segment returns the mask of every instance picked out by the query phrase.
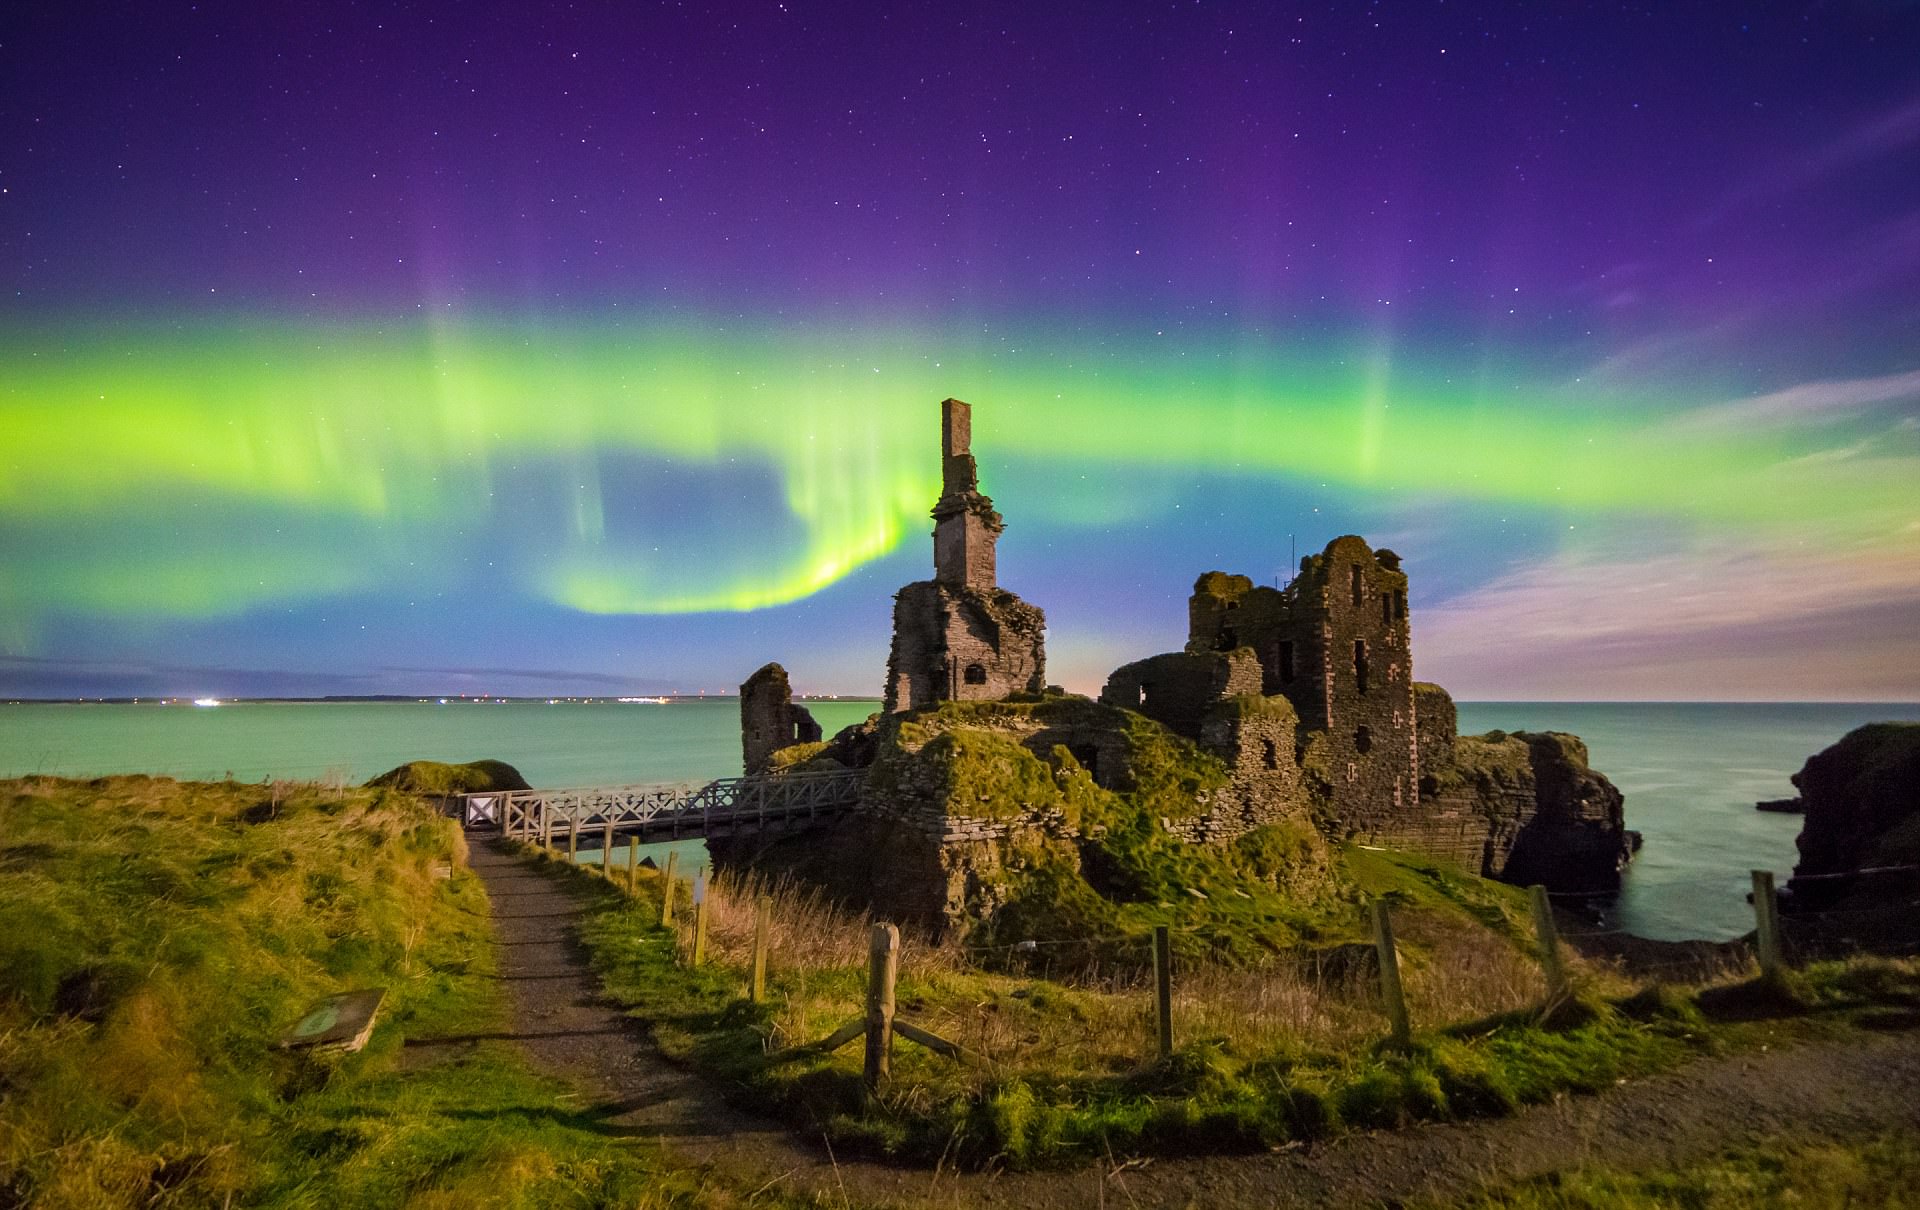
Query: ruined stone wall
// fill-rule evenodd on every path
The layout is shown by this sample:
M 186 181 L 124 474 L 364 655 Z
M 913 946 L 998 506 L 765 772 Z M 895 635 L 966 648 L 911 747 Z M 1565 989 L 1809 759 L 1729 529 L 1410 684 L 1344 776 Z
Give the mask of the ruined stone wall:
M 1123 666 L 1111 673 L 1099 699 L 1104 704 L 1137 711 L 1185 737 L 1198 741 L 1210 712 L 1227 698 L 1260 693 L 1263 680 L 1261 665 L 1250 648 L 1241 647 L 1228 651 L 1184 652 L 1163 654 Z
M 990 499 L 978 491 L 977 468 L 970 451 L 971 413 L 968 404 L 951 398 L 942 402 L 942 494 L 933 508 L 935 579 L 906 585 L 895 597 L 893 639 L 884 694 L 886 712 L 922 709 L 944 700 L 970 701 L 998 699 L 1014 693 L 1040 692 L 1044 686 L 1044 614 L 995 584 L 995 543 L 1004 526 Z
M 1045 685 L 1044 613 L 1005 590 L 980 591 L 925 580 L 905 586 L 895 597 L 893 642 L 888 661 L 885 708 L 888 713 L 929 707 L 943 700 L 965 701 L 998 699 L 1014 693 L 1039 693 Z
M 1215 571 L 1199 576 L 1189 601 L 1189 635 L 1185 650 L 1190 654 L 1230 650 L 1243 646 L 1253 648 L 1263 668 L 1262 694 L 1276 694 L 1296 679 L 1296 664 L 1291 649 L 1283 650 L 1282 644 L 1294 638 L 1295 607 L 1293 597 L 1280 589 L 1254 585 L 1248 577 Z
M 1210 710 L 1198 737 L 1201 747 L 1222 759 L 1229 771 L 1229 785 L 1212 795 L 1206 815 L 1185 828 L 1176 822 L 1172 830 L 1194 841 L 1216 843 L 1227 841 L 1261 826 L 1308 815 L 1308 807 L 1295 754 L 1298 717 L 1284 697 L 1243 694 L 1220 703 Z
M 1453 699 L 1443 687 L 1429 682 L 1416 682 L 1414 686 L 1415 708 L 1415 727 L 1422 792 L 1426 793 L 1432 781 L 1432 771 L 1453 765 L 1457 731 L 1457 712 Z
M 1405 577 L 1393 552 L 1374 552 L 1361 537 L 1336 538 L 1321 554 L 1304 559 L 1299 576 L 1284 591 L 1255 587 L 1246 577 L 1214 572 L 1199 577 L 1189 604 L 1189 653 L 1199 653 L 1231 643 L 1251 645 L 1263 668 L 1263 692 L 1287 697 L 1299 717 L 1301 750 L 1309 753 L 1322 796 L 1320 822 L 1333 834 L 1378 828 L 1389 815 L 1417 804 L 1419 756 Z
M 1300 684 L 1281 689 L 1299 710 L 1304 726 L 1326 732 L 1319 746 L 1334 829 L 1364 831 L 1418 801 L 1415 711 L 1408 624 L 1405 605 L 1407 581 L 1390 551 L 1377 554 L 1359 537 L 1346 536 L 1333 541 L 1320 556 L 1308 559 L 1288 593 L 1294 598 Z
M 792 744 L 818 742 L 821 738 L 821 728 L 807 709 L 793 703 L 787 671 L 779 663 L 769 663 L 758 670 L 740 686 L 740 700 L 743 764 L 746 774 L 751 775 L 767 772 L 773 753 Z

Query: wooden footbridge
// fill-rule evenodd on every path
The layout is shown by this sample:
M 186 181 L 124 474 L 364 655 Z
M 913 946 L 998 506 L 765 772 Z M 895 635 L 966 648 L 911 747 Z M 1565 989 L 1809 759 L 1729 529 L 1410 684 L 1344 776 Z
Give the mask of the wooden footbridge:
M 734 834 L 738 832 L 805 827 L 847 811 L 857 803 L 865 770 L 721 779 L 703 783 L 647 784 L 463 794 L 462 817 L 469 829 L 497 830 L 509 838 L 546 842 L 557 836 L 596 834 L 608 842 L 616 837 L 647 842 Z

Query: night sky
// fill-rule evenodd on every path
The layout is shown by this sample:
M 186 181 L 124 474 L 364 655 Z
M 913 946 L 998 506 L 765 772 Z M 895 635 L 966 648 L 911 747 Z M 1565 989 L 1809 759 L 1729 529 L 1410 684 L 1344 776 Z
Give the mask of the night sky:
M 1000 581 L 1049 612 L 1050 679 L 1092 692 L 1117 663 L 1181 646 L 1193 578 L 1216 567 L 1268 580 L 1348 531 L 1401 552 L 1411 579 L 1417 674 L 1473 699 L 1920 699 L 1920 5 L 1041 4 L 103 5 L 11 2 L 0 22 L 0 696 L 484 692 L 531 694 L 729 690 L 766 659 L 782 660 L 805 692 L 879 693 L 894 589 L 929 575 L 941 398 L 972 401 L 983 484 L 1007 518 Z

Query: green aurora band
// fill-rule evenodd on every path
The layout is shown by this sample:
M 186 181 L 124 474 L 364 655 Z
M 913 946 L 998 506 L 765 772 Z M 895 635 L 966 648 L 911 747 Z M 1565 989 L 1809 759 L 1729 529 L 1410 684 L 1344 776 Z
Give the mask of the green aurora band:
M 1909 545 L 1917 461 L 1909 451 L 1828 458 L 1837 429 L 1699 422 L 1725 395 L 1643 399 L 1523 376 L 1367 339 L 1313 349 L 1256 334 L 1101 339 L 1068 334 L 1021 339 L 877 324 L 857 331 L 650 320 L 624 324 L 406 320 L 387 324 L 207 323 L 172 329 L 73 324 L 0 336 L 7 372 L 0 400 L 0 571 L 1 644 L 26 647 L 33 619 L 61 615 L 208 617 L 379 584 L 424 584 L 446 575 L 449 540 L 491 544 L 494 567 L 469 573 L 575 610 L 608 614 L 754 610 L 806 597 L 923 533 L 938 484 L 933 403 L 950 394 L 985 406 L 976 442 L 989 477 L 1019 460 L 1117 485 L 1128 468 L 1286 477 L 1436 501 L 1483 501 L 1583 516 L 1647 517 L 1787 545 L 1816 517 L 1823 542 Z M 718 488 L 711 507 L 655 508 L 633 524 L 611 503 L 629 488 L 605 471 L 609 456 L 686 469 Z M 1067 524 L 1109 519 L 1063 497 L 1018 500 L 1017 514 Z M 771 484 L 779 516 L 729 504 L 728 484 Z

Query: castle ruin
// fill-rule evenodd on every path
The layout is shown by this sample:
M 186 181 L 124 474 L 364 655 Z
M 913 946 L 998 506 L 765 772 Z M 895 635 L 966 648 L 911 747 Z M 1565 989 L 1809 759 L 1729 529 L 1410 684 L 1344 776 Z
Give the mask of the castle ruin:
M 1069 861 L 1097 862 L 1095 835 L 1080 832 L 1075 785 L 1123 796 L 1163 782 L 1170 742 L 1191 753 L 1194 790 L 1172 798 L 1154 789 L 1158 829 L 1187 843 L 1225 844 L 1265 826 L 1286 824 L 1333 843 L 1350 840 L 1426 852 L 1485 876 L 1579 891 L 1612 890 L 1639 838 L 1624 828 L 1619 790 L 1588 766 L 1584 744 L 1562 733 L 1456 735 L 1454 704 L 1443 688 L 1413 680 L 1407 577 L 1396 554 L 1345 535 L 1302 561 L 1297 578 L 1281 589 L 1215 570 L 1195 581 L 1184 648 L 1116 668 L 1096 702 L 1044 686 L 1044 614 L 996 584 L 995 547 L 1005 523 L 979 488 L 967 403 L 942 402 L 942 492 L 932 511 L 935 575 L 897 593 L 883 712 L 821 744 L 810 716 L 791 702 L 784 671 L 770 664 L 742 687 L 743 749 L 749 773 L 794 769 L 868 769 L 859 809 L 806 841 L 746 838 L 709 843 L 718 864 L 782 865 L 891 915 L 964 928 L 993 909 L 1004 871 L 1043 850 Z M 799 742 L 810 748 L 775 761 L 772 753 Z

